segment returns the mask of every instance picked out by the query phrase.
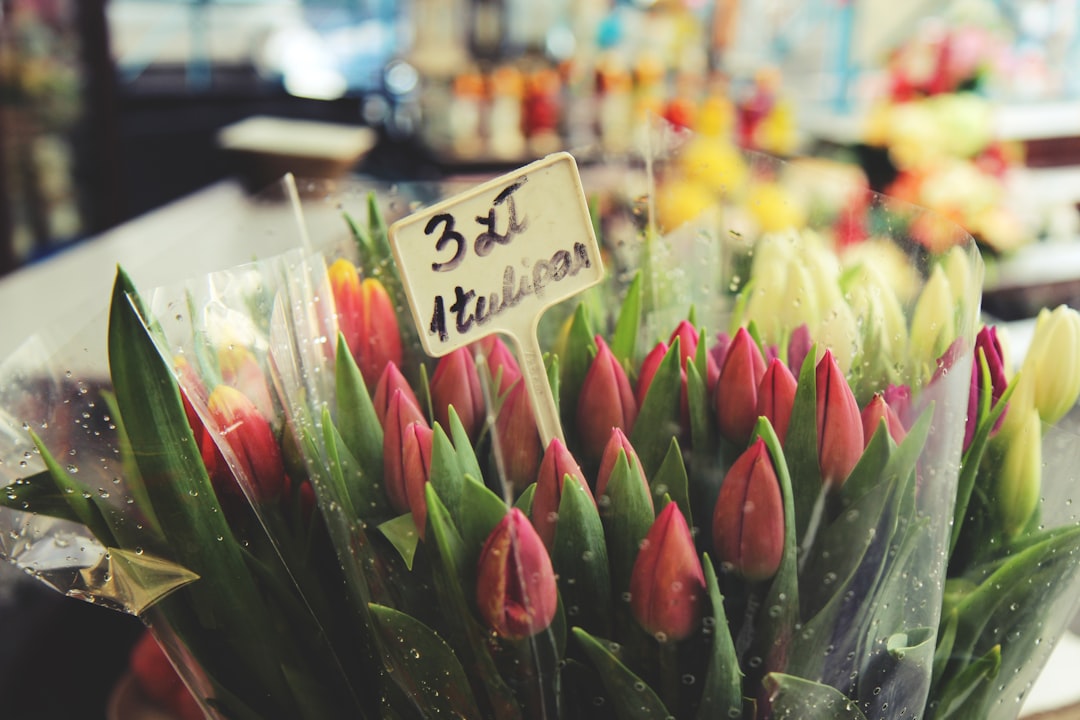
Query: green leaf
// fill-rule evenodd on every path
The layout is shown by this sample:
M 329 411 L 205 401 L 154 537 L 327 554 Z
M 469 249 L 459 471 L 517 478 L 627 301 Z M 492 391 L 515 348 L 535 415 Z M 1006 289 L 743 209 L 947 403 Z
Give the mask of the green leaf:
M 586 374 L 599 349 L 594 338 L 595 333 L 588 319 L 584 304 L 579 304 L 575 311 L 560 359 L 559 406 L 562 410 L 562 419 L 568 439 L 575 436 L 576 412 L 579 398 Z
M 690 431 L 691 447 L 695 454 L 702 453 L 712 447 L 716 434 L 710 423 L 710 408 L 711 404 L 706 382 L 695 363 L 688 363 L 687 368 L 687 391 L 690 422 Z M 704 348 L 703 342 L 699 347 L 699 356 Z
M 536 483 L 534 482 L 525 488 L 525 489 L 514 503 L 514 506 L 523 512 L 527 517 L 531 515 L 532 505 L 536 489 Z
M 448 409 L 450 430 L 450 436 L 456 451 L 460 469 L 464 475 L 472 477 L 482 482 L 483 477 L 480 465 L 467 432 L 462 423 L 456 410 L 451 405 Z
M 468 511 L 462 502 L 464 479 L 457 452 L 443 428 L 437 422 L 433 428 L 432 443 L 432 450 L 429 481 L 434 487 L 456 524 L 460 527 L 462 516 Z
M 623 300 L 610 346 L 613 356 L 625 367 L 631 367 L 634 363 L 636 355 L 639 328 L 641 323 L 642 311 L 642 276 L 639 269 L 635 274 Z
M 1001 645 L 995 645 L 985 654 L 964 668 L 947 686 L 937 704 L 937 710 L 934 716 L 936 720 L 980 720 L 986 717 L 985 701 L 978 697 L 986 691 L 999 673 L 1001 665 Z
M 374 249 L 370 233 L 367 228 L 356 221 L 348 212 L 344 212 L 343 215 L 356 243 L 361 264 L 368 265 L 374 263 Z
M 610 628 L 611 602 L 611 586 L 607 552 L 602 524 L 592 497 L 585 487 L 568 475 L 564 481 L 560 501 L 552 554 L 553 565 L 556 573 L 561 597 L 571 622 L 592 632 L 607 633 Z
M 504 501 L 496 495 L 480 481 L 467 474 L 464 479 L 461 502 L 462 512 L 459 525 L 464 546 L 465 556 L 469 563 L 466 569 L 466 578 L 470 580 L 475 573 L 475 567 L 481 550 L 488 537 L 508 511 Z
M 802 544 L 823 491 L 820 473 L 817 446 L 817 426 L 816 371 L 814 360 L 817 350 L 816 346 L 809 351 L 801 369 L 783 451 L 787 457 L 795 502 L 795 513 L 797 540 Z
M 443 638 L 430 628 L 414 618 L 393 608 L 372 604 L 369 609 L 382 646 L 384 660 L 392 671 L 390 675 L 417 705 L 424 708 L 426 715 L 470 718 L 481 717 L 471 690 L 467 674 L 456 654 Z
M 346 469 L 351 463 L 342 456 L 349 452 L 343 445 L 339 445 L 339 436 L 331 418 L 329 407 L 324 404 L 322 415 L 322 427 L 327 457 L 327 465 L 334 500 L 341 505 L 344 513 L 349 517 L 357 517 L 356 510 L 356 502 L 361 499 L 352 494 L 345 478 Z M 358 487 L 360 483 L 355 483 L 352 487 Z
M 30 430 L 32 439 L 55 485 L 57 492 L 68 504 L 76 520 L 86 526 L 102 545 L 109 547 L 118 545 L 117 541 L 101 508 L 94 500 L 95 495 L 85 494 L 84 490 L 57 461 L 45 446 L 37 434 Z
M 854 702 L 833 687 L 802 678 L 780 673 L 769 673 L 764 680 L 765 689 L 769 696 L 772 708 L 771 718 L 791 718 L 795 720 L 866 720 L 865 716 Z
M 337 411 L 337 427 L 351 455 L 357 460 L 368 484 L 380 482 L 383 476 L 383 431 L 360 370 L 353 357 L 343 336 L 338 334 L 335 374 Z
M 406 513 L 378 525 L 378 530 L 388 539 L 401 556 L 409 570 L 412 570 L 415 555 L 419 539 L 419 534 L 414 520 L 411 513 Z
M 795 499 L 787 463 L 778 437 L 768 419 L 759 417 L 751 441 L 756 437 L 761 437 L 768 450 L 779 481 L 784 507 L 784 549 L 778 570 L 770 584 L 765 601 L 765 611 L 758 625 L 763 644 L 758 646 L 759 656 L 768 660 L 777 651 L 785 652 L 790 642 L 794 627 L 799 620 L 800 590 L 798 579 L 798 555 L 795 533 Z
M 688 525 L 693 527 L 692 511 L 689 496 L 689 482 L 680 447 L 676 438 L 671 438 L 668 446 L 668 450 L 660 466 L 653 475 L 650 484 L 655 506 L 657 501 L 667 495 L 672 501 L 676 502 Z
M 18 480 L 0 490 L 0 507 L 52 517 L 77 523 L 82 521 L 63 490 L 59 488 L 50 471 L 46 470 Z
M 615 656 L 607 647 L 608 643 L 602 642 L 584 630 L 576 627 L 571 630 L 592 665 L 598 673 L 609 700 L 619 720 L 667 720 L 671 715 L 655 691 L 621 662 Z
M 720 591 L 716 574 L 709 556 L 705 554 L 702 562 L 712 610 L 711 630 L 713 638 L 699 709 L 696 716 L 698 720 L 711 720 L 715 718 L 742 717 L 742 675 L 724 608 L 724 600 Z
M 606 487 L 604 496 L 597 498 L 607 544 L 613 591 L 618 595 L 629 590 L 629 580 L 641 541 L 645 538 L 654 520 L 653 504 L 647 486 L 638 475 L 640 468 L 631 466 L 625 451 L 620 451 Z
M 669 451 L 671 439 L 678 435 L 680 427 L 681 374 L 679 342 L 677 338 L 665 355 L 654 376 L 633 427 L 630 440 L 641 461 L 647 477 L 653 478 Z

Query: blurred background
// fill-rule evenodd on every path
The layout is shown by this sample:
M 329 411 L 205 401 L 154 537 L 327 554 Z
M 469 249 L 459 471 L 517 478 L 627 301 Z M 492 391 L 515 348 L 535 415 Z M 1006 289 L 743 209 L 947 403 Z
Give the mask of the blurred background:
M 990 262 L 984 308 L 999 319 L 1024 322 L 1042 305 L 1080 302 L 1080 0 L 408 0 L 0 0 L 0 359 L 32 332 L 46 297 L 79 297 L 97 280 L 106 287 L 119 252 L 153 263 L 153 241 L 183 243 L 183 233 L 292 171 L 301 177 L 362 177 L 393 182 L 483 175 L 508 170 L 555 150 L 571 149 L 586 166 L 633 150 L 642 127 L 657 117 L 736 147 L 764 151 L 934 209 L 972 232 Z M 136 620 L 63 599 L 37 583 L 14 582 L 12 569 L 0 563 L 0 718 L 104 717 L 105 701 L 140 627 Z M 52 690 L 56 677 L 65 677 L 71 694 Z

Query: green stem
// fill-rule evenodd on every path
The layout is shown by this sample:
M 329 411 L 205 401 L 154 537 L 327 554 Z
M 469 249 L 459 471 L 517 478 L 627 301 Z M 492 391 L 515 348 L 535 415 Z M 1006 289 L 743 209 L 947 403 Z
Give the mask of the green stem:
M 676 715 L 678 712 L 680 692 L 680 677 L 678 657 L 678 650 L 676 642 L 669 639 L 659 643 L 659 653 L 662 697 L 670 715 Z

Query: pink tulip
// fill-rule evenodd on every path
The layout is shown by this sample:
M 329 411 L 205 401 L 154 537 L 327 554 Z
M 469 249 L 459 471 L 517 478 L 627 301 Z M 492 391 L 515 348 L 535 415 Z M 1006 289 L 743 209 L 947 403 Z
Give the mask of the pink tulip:
M 630 582 L 630 605 L 633 615 L 646 631 L 665 642 L 685 639 L 696 629 L 701 620 L 705 598 L 705 583 L 703 570 L 688 526 L 676 503 L 671 502 L 660 512 L 642 543 L 632 570 Z
M 669 349 L 667 343 L 659 342 L 645 357 L 639 370 L 635 399 L 639 408 L 643 405 L 653 378 Z
M 794 375 L 782 361 L 774 358 L 769 364 L 758 386 L 756 415 L 769 419 L 781 443 L 785 442 L 797 388 L 797 382 Z
M 652 493 L 640 462 L 634 449 L 624 433 L 618 428 L 613 428 L 601 458 L 596 484 L 596 497 L 602 497 L 605 493 L 620 452 L 624 452 L 632 471 L 637 476 L 644 487 L 651 507 L 652 507 Z
M 853 393 L 831 351 L 827 350 L 816 366 L 818 457 L 823 484 L 839 486 L 844 482 L 860 458 L 864 447 L 861 415 Z
M 734 442 L 741 444 L 748 442 L 758 416 L 757 389 L 766 370 L 765 361 L 755 341 L 745 328 L 739 328 L 731 342 L 716 387 L 714 398 L 719 430 L 723 436 Z
M 880 425 L 881 421 L 885 420 L 888 433 L 896 444 L 900 444 L 906 436 L 906 431 L 896 412 L 889 406 L 881 393 L 875 393 L 870 402 L 863 410 L 861 414 L 864 442 L 867 446 Z
M 722 483 L 712 522 L 714 548 L 719 559 L 744 578 L 753 581 L 767 580 L 776 574 L 783 555 L 785 526 L 784 507 L 778 479 L 763 439 L 758 438 L 732 465 Z
M 553 620 L 558 603 L 555 573 L 545 546 L 524 514 L 518 508 L 512 508 L 490 534 L 481 551 L 478 564 L 476 594 L 479 613 L 488 627 L 501 637 L 513 640 L 524 639 L 546 629 Z
M 580 485 L 592 499 L 592 494 L 577 463 L 569 451 L 559 439 L 555 438 L 550 442 L 541 462 L 537 476 L 535 492 L 532 505 L 532 520 L 539 536 L 549 550 L 553 549 L 559 508 L 563 493 L 564 483 L 568 475 Z
M 407 471 L 404 462 L 406 444 L 414 441 L 408 437 L 416 434 L 416 430 L 409 427 L 418 424 L 426 427 L 426 422 L 422 414 L 415 404 L 411 402 L 401 390 L 395 390 L 390 400 L 384 425 L 383 449 L 384 461 L 384 483 L 389 500 L 394 510 L 400 513 L 412 511 L 407 484 L 416 480 L 406 476 Z M 421 445 L 421 438 L 416 438 L 415 442 Z M 425 472 L 423 478 L 426 482 L 427 476 Z M 430 457 L 430 438 L 428 453 Z M 408 469 L 415 469 L 415 465 Z
M 601 456 L 609 438 L 613 427 L 629 433 L 638 414 L 638 405 L 625 372 L 604 341 L 597 335 L 598 352 L 591 364 L 584 379 L 578 402 L 576 419 L 577 437 L 588 461 L 593 462 Z
M 504 397 L 495 421 L 494 433 L 505 479 L 516 493 L 520 493 L 535 480 L 541 457 L 542 447 L 530 400 L 524 382 L 516 382 Z
M 470 348 L 462 347 L 442 357 L 439 361 L 431 380 L 430 390 L 436 422 L 449 431 L 449 407 L 453 407 L 470 439 L 475 442 L 486 418 L 486 407 L 479 377 Z
M 372 401 L 377 417 L 382 425 L 386 425 L 386 417 L 391 399 L 396 391 L 400 391 L 410 403 L 420 409 L 420 404 L 408 382 L 402 374 L 396 364 L 391 362 L 386 365 L 376 384 L 372 397 Z

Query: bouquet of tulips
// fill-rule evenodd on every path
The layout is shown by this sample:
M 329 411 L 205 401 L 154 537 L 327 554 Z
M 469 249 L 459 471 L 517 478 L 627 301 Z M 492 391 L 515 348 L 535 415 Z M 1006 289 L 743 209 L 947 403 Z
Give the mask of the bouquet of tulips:
M 958 231 L 950 249 L 935 254 L 895 230 L 842 249 L 814 227 L 744 233 L 737 209 L 712 212 L 673 229 L 642 221 L 640 201 L 598 196 L 593 204 L 609 271 L 604 284 L 548 314 L 543 327 L 548 377 L 563 433 L 543 444 L 518 360 L 495 335 L 433 361 L 421 353 L 387 241 L 385 218 L 408 204 L 373 195 L 343 218 L 352 240 L 318 254 L 294 251 L 141 296 L 121 271 L 108 316 L 109 383 L 58 376 L 43 389 L 9 362 L 6 430 L 3 555 L 64 591 L 143 616 L 210 718 L 608 717 L 613 718 L 1012 718 L 1073 605 L 1080 535 L 1074 515 L 1041 502 L 1040 478 L 1075 473 L 1057 424 L 1080 395 L 1080 316 L 1064 307 L 1045 314 L 1018 373 L 993 328 L 977 328 L 981 263 L 970 238 Z

